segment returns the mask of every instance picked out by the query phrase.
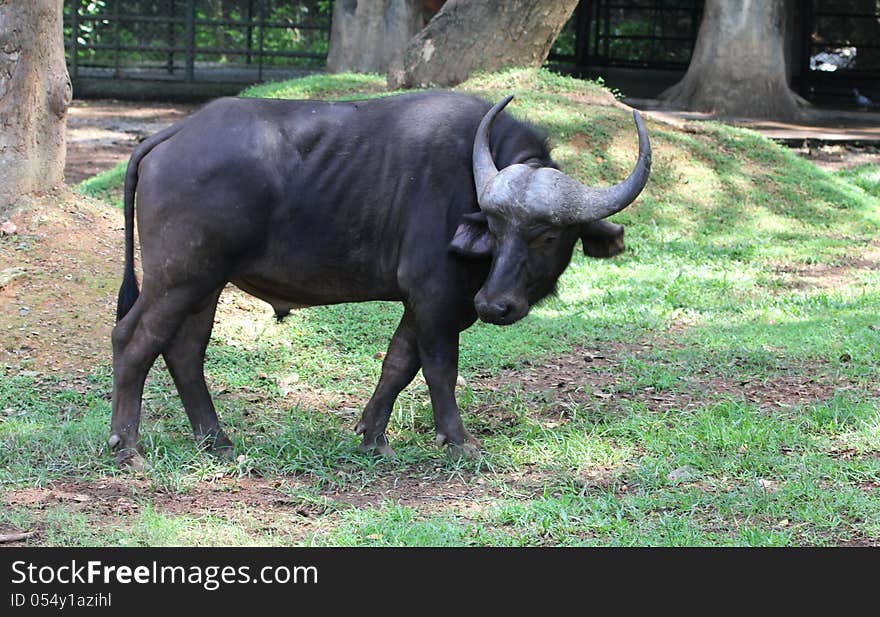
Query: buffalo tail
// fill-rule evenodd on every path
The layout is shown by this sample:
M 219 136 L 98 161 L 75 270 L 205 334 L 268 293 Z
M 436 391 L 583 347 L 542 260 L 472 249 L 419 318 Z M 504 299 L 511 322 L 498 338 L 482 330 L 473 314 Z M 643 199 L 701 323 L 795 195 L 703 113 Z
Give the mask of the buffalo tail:
M 131 310 L 139 295 L 139 289 L 134 267 L 134 218 L 135 198 L 140 162 L 155 146 L 170 138 L 183 128 L 185 120 L 164 130 L 143 141 L 134 151 L 129 161 L 126 172 L 124 184 L 124 215 L 125 237 L 125 261 L 123 279 L 119 292 L 117 302 L 116 321 L 118 322 Z

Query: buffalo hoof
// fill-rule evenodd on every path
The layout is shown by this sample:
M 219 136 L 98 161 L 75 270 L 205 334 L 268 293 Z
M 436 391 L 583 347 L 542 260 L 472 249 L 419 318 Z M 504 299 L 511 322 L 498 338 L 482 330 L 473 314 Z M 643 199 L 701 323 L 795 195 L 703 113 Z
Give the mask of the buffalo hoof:
M 227 445 L 214 445 L 209 448 L 209 451 L 212 455 L 225 460 L 234 460 L 234 449 L 231 443 Z
M 452 439 L 444 433 L 437 433 L 435 442 L 439 445 L 446 445 L 448 454 L 454 458 L 458 458 L 477 459 L 481 457 L 481 446 L 478 440 L 477 440 L 465 431 L 465 435 L 460 439 Z
M 357 424 L 354 430 L 357 435 L 363 435 L 362 443 L 358 446 L 358 451 L 365 452 L 375 453 L 387 458 L 395 458 L 396 454 L 389 444 L 386 435 L 382 432 L 377 433 L 373 430 L 366 430 L 370 427 L 362 418 Z
M 385 435 L 381 434 L 373 438 L 370 438 L 365 435 L 361 443 L 358 447 L 358 451 L 376 454 L 380 455 L 385 458 L 395 458 L 396 454 L 389 444 Z
M 390 445 L 386 444 L 370 446 L 362 443 L 358 446 L 358 450 L 362 452 L 376 454 L 388 459 L 392 459 L 396 458 L 396 453 Z
M 213 455 L 223 459 L 231 460 L 234 456 L 234 449 L 231 441 L 222 430 L 206 434 L 197 438 L 199 441 L 199 445 Z
M 115 460 L 116 466 L 121 469 L 132 469 L 136 471 L 140 471 L 144 468 L 143 451 L 139 445 L 131 446 L 126 445 L 126 441 L 119 434 L 113 433 L 108 440 L 109 449 L 116 451 Z
M 480 446 L 467 442 L 463 444 L 447 444 L 447 452 L 450 457 L 456 459 L 468 459 L 475 460 L 481 458 L 481 451 Z
M 128 469 L 139 472 L 143 470 L 145 465 L 143 456 L 139 450 L 134 448 L 123 448 L 115 455 L 115 464 L 120 469 Z

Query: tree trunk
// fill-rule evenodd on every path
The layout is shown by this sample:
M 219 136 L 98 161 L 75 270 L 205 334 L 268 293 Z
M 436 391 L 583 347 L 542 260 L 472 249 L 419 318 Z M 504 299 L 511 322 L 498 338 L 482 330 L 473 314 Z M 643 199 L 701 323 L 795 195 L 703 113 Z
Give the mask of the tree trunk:
M 328 72 L 386 73 L 394 58 L 400 54 L 408 42 L 424 25 L 421 0 L 336 0 L 333 13 L 327 68 Z
M 546 58 L 555 40 L 576 7 L 579 0 L 448 0 L 425 28 L 408 43 L 400 64 L 394 65 L 388 75 L 389 87 L 450 86 L 466 80 L 473 71 L 480 70 L 490 71 L 513 66 L 540 66 Z
M 65 62 L 62 25 L 62 0 L 0 0 L 0 137 L 0 213 L 8 211 L 20 196 L 39 190 L 45 190 L 62 183 L 65 155 L 65 116 L 73 93 Z
M 706 0 L 703 16 L 691 61 L 683 79 L 660 95 L 666 107 L 711 113 L 725 117 L 746 117 L 788 120 L 798 119 L 807 103 L 788 88 L 785 45 L 788 24 L 787 11 L 792 7 L 787 0 Z

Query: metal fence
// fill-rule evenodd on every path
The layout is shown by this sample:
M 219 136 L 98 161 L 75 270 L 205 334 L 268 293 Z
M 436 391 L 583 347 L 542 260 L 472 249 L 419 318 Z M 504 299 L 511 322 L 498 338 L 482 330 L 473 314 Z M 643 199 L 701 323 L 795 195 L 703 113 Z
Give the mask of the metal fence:
M 582 0 L 557 41 L 550 60 L 578 67 L 594 66 L 684 70 L 688 65 L 702 16 L 703 0 Z
M 880 98 L 880 5 L 873 0 L 813 0 L 800 5 L 802 21 L 801 36 L 801 60 L 799 90 L 802 96 L 820 103 L 843 106 L 856 104 L 852 89 L 857 88 L 875 98 Z
M 326 63 L 331 15 L 331 0 L 64 0 L 65 39 L 69 70 L 74 84 L 83 79 L 117 79 L 158 81 L 252 83 L 282 78 L 322 69 Z
M 604 76 L 618 69 L 615 79 L 607 82 L 627 90 L 640 88 L 655 95 L 679 78 L 688 66 L 703 13 L 704 0 L 581 0 L 572 19 L 565 28 L 554 46 L 550 60 L 563 70 L 586 76 Z M 875 99 L 880 99 L 880 4 L 875 0 L 811 0 L 792 4 L 791 24 L 792 30 L 789 46 L 793 87 L 804 97 L 817 103 L 843 107 L 855 105 L 854 87 Z M 665 72 L 669 77 L 656 77 Z
M 139 96 L 177 94 L 202 97 L 240 91 L 242 85 L 297 76 L 324 69 L 329 43 L 332 0 L 64 0 L 65 38 L 69 69 L 77 95 Z M 549 60 L 559 68 L 582 75 L 597 76 L 612 70 L 640 71 L 631 83 L 655 94 L 665 85 L 671 85 L 688 66 L 702 17 L 704 0 L 582 0 L 554 46 Z M 793 3 L 792 72 L 796 89 L 808 100 L 845 106 L 851 99 L 855 86 L 876 99 L 880 98 L 880 9 L 876 0 L 813 0 Z

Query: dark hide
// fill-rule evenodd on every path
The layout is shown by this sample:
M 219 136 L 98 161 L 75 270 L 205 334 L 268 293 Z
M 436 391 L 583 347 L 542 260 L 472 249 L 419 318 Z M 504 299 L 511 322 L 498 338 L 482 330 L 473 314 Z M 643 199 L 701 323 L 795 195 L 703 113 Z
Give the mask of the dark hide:
M 459 333 L 476 321 L 475 298 L 492 267 L 496 298 L 504 298 L 504 283 L 523 289 L 527 299 L 494 323 L 512 323 L 552 289 L 570 260 L 575 242 L 583 236 L 585 246 L 605 246 L 616 232 L 602 227 L 538 229 L 535 237 L 522 237 L 503 246 L 520 263 L 529 262 L 517 272 L 502 272 L 507 254 L 498 257 L 494 237 L 478 207 L 472 171 L 472 149 L 478 125 L 490 106 L 481 100 L 455 93 L 425 92 L 364 101 L 328 102 L 224 98 L 214 102 L 181 123 L 144 142 L 134 151 L 126 177 L 126 267 L 113 337 L 114 380 L 110 442 L 120 463 L 136 459 L 143 383 L 150 367 L 161 353 L 173 377 L 197 438 L 226 452 L 232 446 L 222 430 L 203 377 L 204 358 L 219 292 L 229 282 L 272 305 L 279 320 L 291 309 L 306 306 L 375 300 L 401 301 L 406 309 L 385 356 L 381 378 L 355 430 L 363 436 L 362 449 L 391 453 L 384 433 L 395 399 L 421 367 L 429 387 L 438 442 L 476 451 L 477 443 L 464 428 L 455 399 Z M 520 163 L 555 167 L 540 133 L 503 113 L 491 129 L 491 150 L 499 167 Z M 139 293 L 133 270 L 134 189 L 144 272 Z M 605 247 L 596 254 L 615 254 Z
M 607 258 L 615 256 L 625 251 L 624 236 L 624 227 L 606 220 L 599 220 L 583 226 L 581 234 L 582 246 L 585 255 L 598 258 Z

